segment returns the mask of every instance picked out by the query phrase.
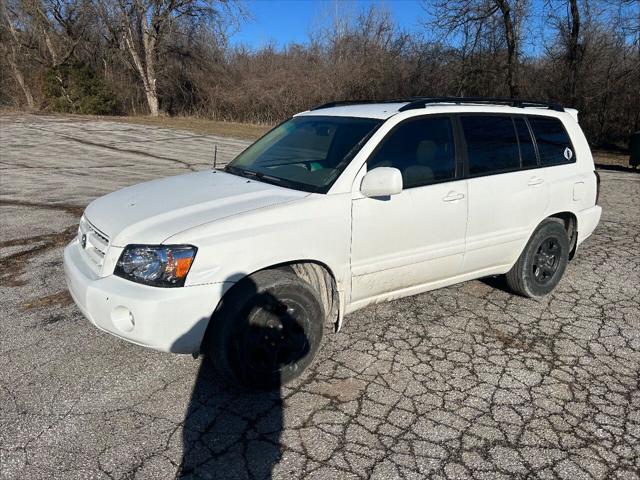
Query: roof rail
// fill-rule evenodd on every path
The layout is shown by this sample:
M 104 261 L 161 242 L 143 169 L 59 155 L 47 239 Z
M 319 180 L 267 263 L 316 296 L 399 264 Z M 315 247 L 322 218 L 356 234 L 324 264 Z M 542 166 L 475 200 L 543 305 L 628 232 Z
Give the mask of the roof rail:
M 381 100 L 350 100 L 334 101 L 330 102 L 314 107 L 309 110 L 313 111 L 328 108 L 340 106 L 356 105 L 363 104 L 370 104 L 393 103 L 399 103 L 412 102 L 419 99 L 421 97 L 412 97 L 410 98 L 404 98 Z
M 563 106 L 555 102 L 550 102 L 520 99 L 506 98 L 478 97 L 426 97 L 422 98 L 414 98 L 408 104 L 401 107 L 399 112 L 415 109 L 423 108 L 431 104 L 443 103 L 466 104 L 491 104 L 511 106 L 519 108 L 532 107 L 545 107 L 552 110 L 560 112 L 565 112 Z

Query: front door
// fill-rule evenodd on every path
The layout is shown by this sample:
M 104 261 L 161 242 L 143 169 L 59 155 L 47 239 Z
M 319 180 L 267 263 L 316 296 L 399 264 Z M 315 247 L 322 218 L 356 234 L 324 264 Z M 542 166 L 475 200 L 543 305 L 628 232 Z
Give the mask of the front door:
M 403 179 L 403 191 L 399 194 L 384 198 L 368 198 L 355 195 L 352 206 L 352 245 L 351 258 L 352 280 L 352 302 L 364 301 L 389 292 L 409 293 L 427 284 L 455 276 L 460 272 L 465 248 L 465 233 L 467 218 L 467 181 L 457 178 L 457 163 L 452 120 L 447 116 L 427 116 L 406 120 L 393 129 L 382 141 L 367 162 L 367 170 L 381 166 L 394 167 L 401 171 Z

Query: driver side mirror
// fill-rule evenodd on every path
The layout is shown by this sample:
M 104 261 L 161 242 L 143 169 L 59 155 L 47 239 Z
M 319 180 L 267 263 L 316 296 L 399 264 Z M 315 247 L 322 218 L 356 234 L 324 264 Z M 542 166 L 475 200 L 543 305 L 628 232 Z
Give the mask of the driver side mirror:
M 366 173 L 362 181 L 360 189 L 361 193 L 367 197 L 385 197 L 401 193 L 403 189 L 403 182 L 401 172 L 397 168 L 389 167 L 377 167 Z

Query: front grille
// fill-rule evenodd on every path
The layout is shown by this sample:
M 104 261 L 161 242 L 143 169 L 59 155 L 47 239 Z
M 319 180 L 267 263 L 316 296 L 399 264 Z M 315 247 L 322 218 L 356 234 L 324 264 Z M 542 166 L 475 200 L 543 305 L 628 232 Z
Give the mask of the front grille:
M 79 227 L 79 240 L 81 245 L 91 261 L 98 266 L 102 266 L 107 249 L 109 245 L 109 237 L 94 226 L 83 216 L 81 219 Z

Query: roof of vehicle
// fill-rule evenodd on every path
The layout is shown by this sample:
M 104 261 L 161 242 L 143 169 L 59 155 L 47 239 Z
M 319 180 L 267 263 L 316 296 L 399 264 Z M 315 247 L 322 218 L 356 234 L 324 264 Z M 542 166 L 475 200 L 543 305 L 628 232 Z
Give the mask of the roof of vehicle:
M 386 119 L 398 113 L 400 108 L 407 104 L 407 102 L 400 102 L 398 103 L 369 103 L 346 105 L 332 106 L 325 108 L 317 108 L 297 114 L 296 116 L 301 115 L 318 115 L 337 116 L 360 117 Z
M 556 103 L 524 100 L 504 99 L 475 98 L 437 97 L 433 98 L 382 101 L 378 102 L 358 101 L 331 102 L 297 114 L 303 116 L 312 115 L 358 117 L 382 119 L 387 119 L 403 111 L 426 110 L 433 113 L 450 112 L 460 112 L 464 111 L 473 112 L 514 113 L 546 113 L 567 112 L 577 121 L 577 111 L 573 109 L 566 109 Z

